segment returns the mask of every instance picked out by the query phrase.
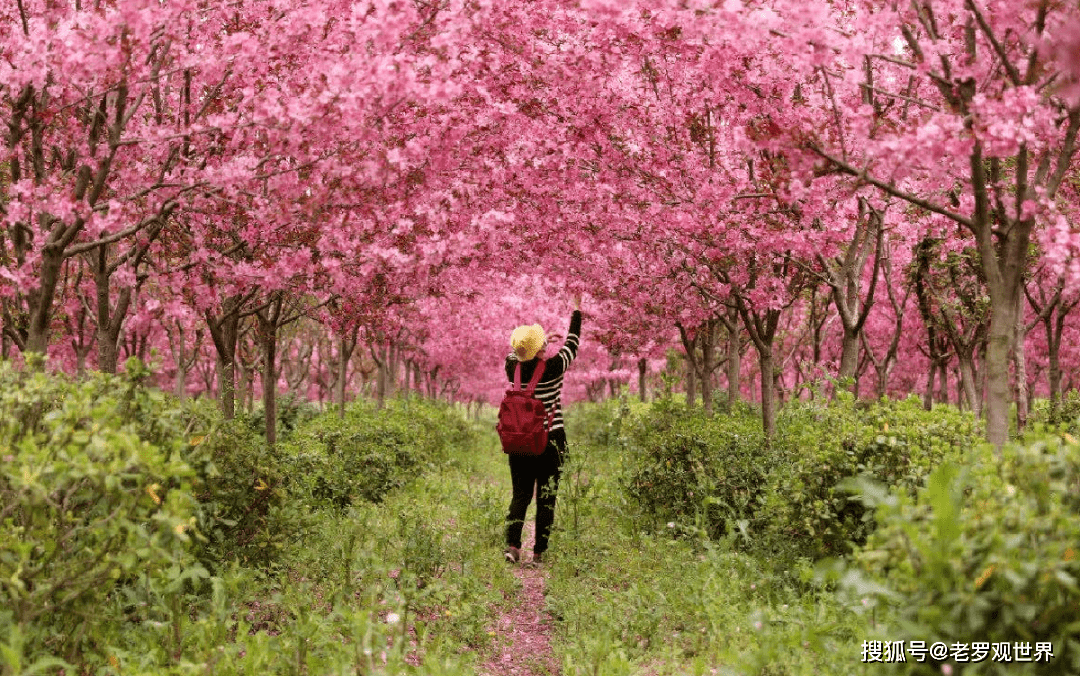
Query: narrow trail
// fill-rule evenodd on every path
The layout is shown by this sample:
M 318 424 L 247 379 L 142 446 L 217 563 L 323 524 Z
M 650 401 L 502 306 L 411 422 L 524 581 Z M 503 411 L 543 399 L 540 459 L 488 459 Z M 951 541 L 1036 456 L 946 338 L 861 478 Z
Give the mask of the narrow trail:
M 493 626 L 496 636 L 496 646 L 491 657 L 478 667 L 480 676 L 555 676 L 560 673 L 559 664 L 551 648 L 552 619 L 544 612 L 547 566 L 521 562 L 514 567 L 514 574 L 521 583 L 521 589 L 514 603 L 500 613 Z M 531 518 L 526 521 L 523 533 L 523 558 L 530 559 L 534 540 L 535 521 Z

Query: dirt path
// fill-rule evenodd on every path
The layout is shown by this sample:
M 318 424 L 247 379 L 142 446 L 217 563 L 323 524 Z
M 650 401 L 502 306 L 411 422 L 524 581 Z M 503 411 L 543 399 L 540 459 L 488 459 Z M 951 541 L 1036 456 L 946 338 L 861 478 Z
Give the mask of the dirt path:
M 515 565 L 514 574 L 521 583 L 521 589 L 513 604 L 497 618 L 493 628 L 496 633 L 496 646 L 492 656 L 480 666 L 479 675 L 484 676 L 555 676 L 560 673 L 559 664 L 551 648 L 551 619 L 544 611 L 547 569 L 545 565 L 535 566 L 525 562 Z M 534 539 L 534 523 L 531 519 L 524 524 L 522 557 L 530 560 Z

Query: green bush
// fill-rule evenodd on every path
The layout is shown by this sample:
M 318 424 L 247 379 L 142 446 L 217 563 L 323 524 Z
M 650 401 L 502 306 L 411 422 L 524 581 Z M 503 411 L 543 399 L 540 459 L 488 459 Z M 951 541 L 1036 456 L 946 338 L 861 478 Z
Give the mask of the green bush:
M 637 416 L 610 405 L 595 412 L 609 418 L 606 426 L 586 416 L 594 437 L 603 441 L 606 429 L 620 429 L 620 437 L 607 443 L 624 444 L 629 458 L 627 489 L 646 513 L 659 522 L 674 521 L 684 527 L 690 523 L 712 537 L 731 532 L 733 526 L 764 552 L 789 558 L 845 555 L 873 529 L 872 514 L 843 486 L 848 479 L 865 477 L 914 492 L 933 468 L 946 459 L 959 458 L 980 440 L 975 419 L 947 406 L 926 412 L 917 398 L 898 401 L 865 402 L 844 396 L 825 405 L 792 403 L 779 415 L 777 436 L 766 445 L 757 414 L 744 407 L 711 416 L 669 400 L 659 401 Z
M 124 377 L 97 375 L 79 383 L 38 370 L 20 371 L 0 360 L 0 588 L 0 647 L 8 664 L 22 663 L 27 655 L 53 654 L 73 660 L 91 639 L 106 600 L 121 587 L 149 588 L 166 585 L 168 577 L 192 564 L 188 549 L 196 506 L 191 494 L 195 471 L 183 458 L 188 447 L 178 433 L 170 438 L 166 431 L 180 416 L 161 415 L 166 399 L 146 392 L 138 382 L 147 373 L 137 362 L 129 362 Z
M 656 403 L 649 414 L 641 417 L 624 429 L 628 453 L 632 460 L 627 487 L 646 513 L 661 521 L 675 521 L 682 527 L 692 524 L 714 538 L 727 533 L 733 526 L 741 525 L 743 530 L 756 519 L 771 463 L 764 441 L 759 420 L 750 416 L 711 416 L 670 401 Z
M 873 527 L 872 513 L 842 485 L 848 478 L 865 477 L 912 493 L 924 483 L 931 470 L 945 460 L 963 457 L 979 440 L 979 431 L 972 416 L 941 405 L 928 413 L 917 397 L 873 402 L 858 401 L 847 395 L 826 406 L 793 404 L 784 409 L 778 422 L 778 434 L 773 444 L 778 456 L 766 499 L 769 541 L 785 544 L 797 554 L 814 558 L 848 554 L 852 544 L 861 544 Z
M 203 434 L 190 438 L 196 443 L 189 458 L 197 470 L 196 495 L 199 502 L 199 531 L 206 536 L 198 551 L 200 559 L 214 571 L 224 562 L 233 561 L 264 568 L 275 562 L 285 548 L 305 530 L 309 520 L 304 505 L 293 501 L 288 491 L 287 479 L 291 468 L 278 453 L 269 449 L 262 437 L 256 434 L 246 419 L 239 418 L 231 421 L 219 421 Z
M 1075 439 L 1047 435 L 1023 445 L 1007 445 L 999 458 L 988 448 L 981 449 L 972 464 L 946 464 L 937 469 L 915 500 L 902 490 L 881 501 L 877 513 L 879 527 L 856 557 L 862 569 L 881 585 L 875 597 L 894 611 L 898 620 L 891 640 L 920 640 L 968 643 L 972 641 L 1051 643 L 1054 655 L 1053 660 L 1027 663 L 986 661 L 978 665 L 954 664 L 954 669 L 973 674 L 1080 674 L 1080 497 L 1080 446 Z M 941 673 L 935 663 L 909 663 L 904 673 Z
M 276 428 L 278 442 L 288 440 L 296 429 L 319 415 L 319 409 L 315 404 L 290 393 L 285 393 L 277 397 L 275 408 L 277 423 Z M 260 438 L 265 439 L 266 422 L 265 417 L 265 410 L 259 402 L 251 413 L 237 418 L 244 420 L 251 431 Z
M 1049 399 L 1036 399 L 1032 401 L 1032 408 L 1028 422 L 1034 427 L 1039 423 L 1056 427 L 1063 431 L 1076 434 L 1080 431 L 1080 393 L 1076 390 L 1071 390 L 1063 394 L 1056 412 L 1051 411 Z
M 572 445 L 593 446 L 612 446 L 619 443 L 623 424 L 649 410 L 649 406 L 635 400 L 631 401 L 625 395 L 595 403 L 591 402 L 581 402 L 567 408 L 564 413 L 568 434 L 568 443 Z
M 302 499 L 314 506 L 344 508 L 359 502 L 381 502 L 388 492 L 403 485 L 416 476 L 447 461 L 449 447 L 468 442 L 472 433 L 467 423 L 459 413 L 435 402 L 414 398 L 389 401 L 381 411 L 372 402 L 358 401 L 349 406 L 343 419 L 334 412 L 326 413 L 300 425 L 290 441 L 280 447 L 293 475 L 292 490 Z

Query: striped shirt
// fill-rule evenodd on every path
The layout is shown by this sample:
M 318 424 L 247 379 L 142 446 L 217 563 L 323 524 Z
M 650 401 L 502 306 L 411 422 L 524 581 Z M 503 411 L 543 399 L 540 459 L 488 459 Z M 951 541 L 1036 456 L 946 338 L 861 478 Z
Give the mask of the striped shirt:
M 541 377 L 534 394 L 536 398 L 542 401 L 548 414 L 554 413 L 551 430 L 564 428 L 561 404 L 561 392 L 564 373 L 575 359 L 579 342 L 581 323 L 581 312 L 576 310 L 572 314 L 570 325 L 564 345 L 555 356 L 547 359 L 543 375 Z M 513 384 L 515 367 L 521 363 L 521 385 L 526 389 L 540 359 L 534 357 L 532 360 L 520 362 L 515 354 L 511 353 L 506 360 L 505 369 L 509 382 Z

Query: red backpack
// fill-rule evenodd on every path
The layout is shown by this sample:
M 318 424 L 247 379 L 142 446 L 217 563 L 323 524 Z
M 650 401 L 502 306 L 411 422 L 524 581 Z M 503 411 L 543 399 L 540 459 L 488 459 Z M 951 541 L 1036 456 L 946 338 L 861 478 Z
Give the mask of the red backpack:
M 533 396 L 545 366 L 545 360 L 539 360 L 526 390 L 521 387 L 521 363 L 516 364 L 513 387 L 507 391 L 501 403 L 496 427 L 505 453 L 515 455 L 541 455 L 546 447 L 549 428 L 555 413 L 547 414 L 543 402 Z

